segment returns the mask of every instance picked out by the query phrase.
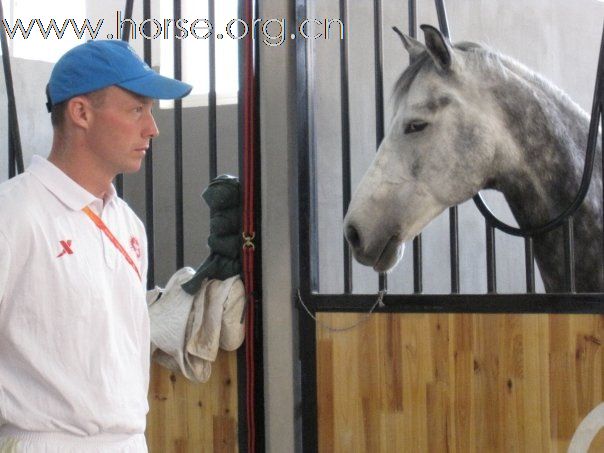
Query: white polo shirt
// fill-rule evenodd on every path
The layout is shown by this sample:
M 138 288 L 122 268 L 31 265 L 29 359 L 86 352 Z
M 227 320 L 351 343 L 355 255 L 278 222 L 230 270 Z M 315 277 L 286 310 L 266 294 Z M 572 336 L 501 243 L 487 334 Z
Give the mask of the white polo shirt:
M 140 434 L 145 430 L 149 376 L 149 321 L 145 298 L 145 286 L 147 266 L 145 227 L 127 204 L 116 196 L 114 188 L 104 202 L 89 193 L 47 160 L 35 155 L 30 167 L 22 174 L 0 185 L 0 425 L 7 424 L 26 431 L 59 432 L 87 437 L 107 433 Z M 142 280 L 113 244 L 82 210 L 86 205 L 96 212 L 131 256 L 141 272 Z

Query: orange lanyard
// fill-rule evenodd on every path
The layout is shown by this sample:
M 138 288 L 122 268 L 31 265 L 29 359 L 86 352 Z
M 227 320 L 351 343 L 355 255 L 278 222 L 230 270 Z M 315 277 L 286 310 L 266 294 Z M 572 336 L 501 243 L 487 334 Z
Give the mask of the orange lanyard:
M 118 250 L 119 250 L 126 260 L 132 267 L 135 271 L 140 280 L 142 281 L 141 275 L 136 265 L 130 256 L 117 239 L 112 233 L 100 217 L 99 217 L 88 207 L 84 207 L 83 211 L 95 224 L 109 239 Z

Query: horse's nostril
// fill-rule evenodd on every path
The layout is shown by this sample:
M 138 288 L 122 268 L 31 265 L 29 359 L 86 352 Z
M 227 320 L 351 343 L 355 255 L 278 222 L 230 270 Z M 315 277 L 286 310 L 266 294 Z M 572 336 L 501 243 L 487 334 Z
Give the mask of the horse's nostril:
M 356 228 L 352 225 L 347 225 L 346 228 L 345 234 L 348 241 L 351 246 L 355 249 L 356 249 L 360 248 L 361 244 L 361 239 L 359 234 Z

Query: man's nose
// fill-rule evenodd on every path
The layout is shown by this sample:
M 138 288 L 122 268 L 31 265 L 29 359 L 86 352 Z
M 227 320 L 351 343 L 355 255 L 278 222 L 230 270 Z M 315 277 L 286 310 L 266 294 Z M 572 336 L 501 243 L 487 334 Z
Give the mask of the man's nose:
M 159 130 L 152 114 L 150 112 L 148 122 L 146 126 L 145 132 L 145 136 L 150 138 L 154 138 L 158 136 L 159 134 Z

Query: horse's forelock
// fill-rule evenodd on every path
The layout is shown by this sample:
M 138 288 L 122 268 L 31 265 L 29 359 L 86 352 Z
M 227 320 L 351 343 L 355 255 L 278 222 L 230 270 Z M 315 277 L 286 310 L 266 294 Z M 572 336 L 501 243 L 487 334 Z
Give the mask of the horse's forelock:
M 426 50 L 412 60 L 411 64 L 409 65 L 401 75 L 395 84 L 393 94 L 394 94 L 393 98 L 395 105 L 399 105 L 403 96 L 408 92 L 411 85 L 422 68 L 430 64 L 433 65 L 432 60 Z
M 435 69 L 437 69 L 427 51 L 424 51 L 413 59 L 394 85 L 393 98 L 394 104 L 398 106 L 403 96 L 408 92 L 411 85 L 421 70 L 425 67 L 431 66 Z M 476 52 L 486 55 L 491 53 L 488 49 L 476 43 L 470 42 L 461 42 L 455 44 L 453 47 L 464 52 Z

